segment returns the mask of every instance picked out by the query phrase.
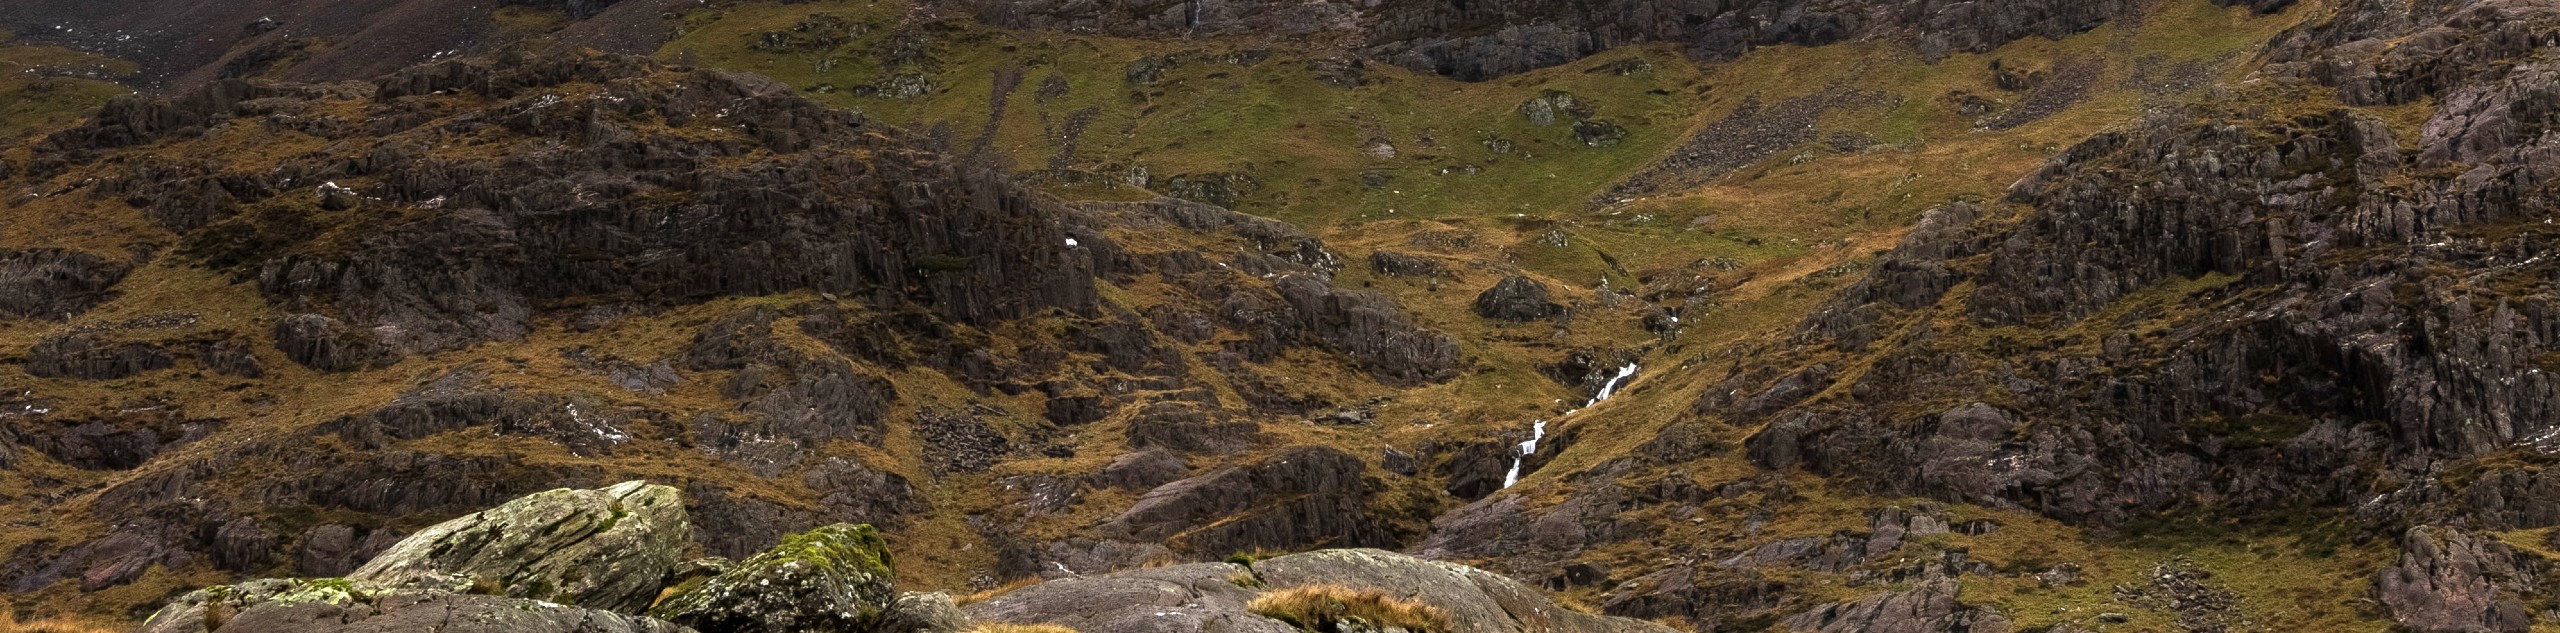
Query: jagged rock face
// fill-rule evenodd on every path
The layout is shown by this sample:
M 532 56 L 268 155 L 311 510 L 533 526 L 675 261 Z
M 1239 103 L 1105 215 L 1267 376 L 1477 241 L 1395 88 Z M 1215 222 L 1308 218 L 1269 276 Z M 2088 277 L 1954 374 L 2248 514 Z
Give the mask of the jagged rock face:
M 650 615 L 702 630 L 747 633 L 870 633 L 893 606 L 902 604 L 894 589 L 894 571 L 886 544 L 872 526 L 836 524 L 786 538 L 774 548 L 742 562 L 696 586 L 681 589 L 650 610 Z
M 1370 56 L 1413 69 L 1475 81 L 1566 63 L 1610 48 L 1648 42 L 1673 42 L 1704 58 L 1729 58 L 1755 47 L 1784 44 L 1815 46 L 1882 35 L 1906 41 L 1933 59 L 1954 51 L 1982 51 L 2025 37 L 2059 37 L 2091 28 L 2128 9 L 2121 1 L 2003 0 L 1988 2 L 1945 2 L 1933 0 L 1754 0 L 1734 3 L 1705 0 L 1616 0 L 1605 2 L 1538 0 L 1445 3 L 1425 1 L 1268 3 L 1232 1 L 1187 2 L 1127 0 L 1104 7 L 1068 2 L 951 1 L 996 25 L 1142 36 L 1265 35 L 1345 41 Z
M 1826 633 L 2004 633 L 2010 630 L 2007 619 L 1992 611 L 1965 607 L 1957 601 L 1960 585 L 1955 579 L 1942 577 L 1924 581 L 1907 591 L 1881 593 L 1842 603 L 1827 604 L 1787 619 L 1784 624 L 1792 631 Z
M 1959 203 L 1926 210 L 1908 235 L 1890 252 L 1880 259 L 1866 276 L 1834 295 L 1814 314 L 1802 322 L 1797 341 L 1827 339 L 1848 350 L 1861 350 L 1882 335 L 1875 329 L 1882 309 L 1918 310 L 1934 303 L 1961 279 L 1961 273 L 1950 268 L 1946 262 L 1986 251 L 1987 241 L 1975 236 L 1973 226 L 1983 211 L 1973 204 Z
M 274 333 L 278 349 L 290 359 L 307 367 L 327 372 L 345 372 L 380 367 L 396 359 L 395 354 L 381 346 L 372 333 L 356 329 L 339 320 L 316 314 L 296 314 L 278 320 Z
M 569 448 L 575 455 L 603 454 L 630 440 L 630 429 L 653 422 L 663 414 L 615 408 L 594 398 L 563 394 L 518 394 L 483 386 L 481 375 L 455 372 L 420 386 L 391 403 L 367 413 L 333 420 L 316 430 L 333 435 L 363 450 L 381 450 L 403 441 L 474 427 L 490 427 L 496 434 L 543 437 Z
M 2411 139 L 2382 121 L 2348 111 L 2267 117 L 2220 105 L 2195 105 L 2074 146 L 2010 189 L 2010 200 L 2034 208 L 2021 218 L 1987 218 L 1961 205 L 1935 211 L 1869 275 L 1801 325 L 1797 341 L 1870 356 L 1872 368 L 1817 400 L 1797 380 L 1746 376 L 1700 400 L 1701 411 L 1772 420 L 1750 443 L 1762 465 L 1850 473 L 1877 490 L 2026 508 L 2066 520 L 2106 522 L 2182 506 L 2203 495 L 2228 508 L 2300 502 L 2357 503 L 2368 519 L 2400 525 L 2476 505 L 2500 522 L 2546 520 L 2510 494 L 2531 484 L 2492 476 L 2482 493 L 2441 492 L 2430 467 L 2536 443 L 2560 423 L 2560 375 L 2542 359 L 2560 344 L 2547 249 L 2556 122 L 2547 104 L 2560 79 L 2522 60 L 2560 23 L 2560 13 L 2534 3 L 2482 2 L 2456 12 L 2385 7 L 2346 13 L 2290 39 L 2301 73 L 2350 62 L 2379 69 L 2368 79 L 2328 77 L 2347 101 L 2437 98 L 2442 105 Z M 1999 337 L 1961 344 L 1945 334 L 1968 323 L 2070 333 L 2089 345 Z M 2425 32 L 2397 45 L 2353 38 L 2314 52 L 2301 49 L 2340 33 Z M 2023 395 L 2015 404 L 1992 409 L 1964 404 L 1990 389 Z M 2196 289 L 2165 302 L 2150 294 L 2181 283 Z
M 254 272 L 269 300 L 300 312 L 326 306 L 328 314 L 279 321 L 278 339 L 298 362 L 338 372 L 409 354 L 522 337 L 534 312 L 571 300 L 685 304 L 719 296 L 811 289 L 864 298 L 880 307 L 914 302 L 959 323 L 982 324 L 1054 310 L 1092 312 L 1091 264 L 1066 246 L 1057 205 L 908 145 L 899 133 L 791 96 L 786 88 L 760 79 L 701 70 L 672 83 L 645 80 L 670 71 L 638 58 L 574 56 L 435 63 L 388 76 L 369 89 L 222 82 L 170 99 L 129 98 L 110 105 L 88 123 L 45 140 L 55 170 L 77 166 L 112 148 L 188 138 L 213 126 L 258 124 L 259 116 L 290 116 L 344 100 L 365 99 L 369 124 L 331 124 L 304 132 L 343 142 L 334 156 L 309 155 L 260 174 L 164 173 L 138 165 L 114 180 L 163 188 L 204 188 L 184 183 L 250 183 L 217 189 L 267 192 L 171 228 L 183 231 L 208 223 L 183 249 L 208 263 Z M 542 149 L 525 152 L 458 151 L 429 139 L 458 132 Z M 737 126 L 755 131 L 714 140 L 635 131 L 656 121 L 679 127 Z M 485 117 L 432 94 L 456 90 L 506 103 Z M 570 82 L 605 83 L 607 91 L 571 100 L 549 90 Z M 354 208 L 328 211 L 329 194 L 362 193 Z M 752 151 L 775 154 L 751 164 L 720 160 Z M 334 230 L 352 231 L 343 242 L 323 244 Z M 243 204 L 264 210 L 241 216 Z
M 1169 483 L 1149 491 L 1126 511 L 1104 524 L 1103 531 L 1137 542 L 1163 542 L 1177 550 L 1199 555 L 1320 545 L 1390 546 L 1398 540 L 1366 510 L 1371 484 L 1364 480 L 1365 464 L 1355 457 L 1328 447 L 1306 445 L 1250 465 L 1228 468 Z
M 633 481 L 598 490 L 557 490 L 534 494 L 496 508 L 442 523 L 409 537 L 346 576 L 360 588 L 414 587 L 447 591 L 479 591 L 625 613 L 637 613 L 648 607 L 693 535 L 681 497 L 674 488 Z
M 1254 363 L 1274 362 L 1286 349 L 1308 347 L 1341 354 L 1384 385 L 1408 387 L 1444 382 L 1456 376 L 1460 348 L 1450 336 L 1415 324 L 1394 300 L 1376 292 L 1335 287 L 1330 277 L 1342 265 L 1319 239 L 1287 224 L 1199 203 L 1163 199 L 1142 203 L 1090 203 L 1079 205 L 1088 226 L 1114 225 L 1140 231 L 1163 227 L 1230 235 L 1243 244 L 1229 261 L 1213 262 L 1197 251 L 1097 254 L 1104 275 L 1115 276 L 1151 270 L 1215 308 L 1214 322 L 1206 315 L 1158 310 L 1154 319 L 1167 334 L 1186 340 L 1207 340 L 1215 324 L 1244 333 L 1250 340 L 1227 342 L 1227 349 Z M 1254 402 L 1257 406 L 1286 407 L 1282 402 Z
M 1301 586 L 1330 585 L 1356 589 L 1376 589 L 1438 608 L 1449 616 L 1457 633 L 1598 632 L 1667 633 L 1670 629 L 1644 621 L 1589 615 L 1560 606 L 1534 589 L 1490 572 L 1378 550 L 1322 550 L 1255 561 L 1249 566 L 1230 563 L 1199 563 L 1052 580 L 968 605 L 964 611 L 981 623 L 1056 624 L 1082 631 L 1248 632 L 1279 633 L 1297 630 L 1283 622 L 1251 613 L 1244 606 L 1259 594 Z
M 130 272 L 130 267 L 89 253 L 58 249 L 0 249 L 0 318 L 17 319 L 31 318 L 62 319 L 82 312 L 111 296 L 110 289 Z
M 2520 633 L 2532 627 L 2534 615 L 2519 597 L 2542 595 L 2549 563 L 2532 555 L 2519 553 L 2493 537 L 2437 526 L 2412 527 L 2403 538 L 2400 563 L 2381 571 L 2375 582 L 2375 596 L 2396 624 L 2408 630 L 2429 633 Z
M 24 366 L 28 374 L 39 377 L 68 377 L 93 380 L 103 380 L 129 377 L 148 371 L 167 368 L 173 365 L 175 359 L 159 346 L 147 343 L 113 343 L 88 333 L 73 333 L 46 338 L 28 351 L 28 358 Z

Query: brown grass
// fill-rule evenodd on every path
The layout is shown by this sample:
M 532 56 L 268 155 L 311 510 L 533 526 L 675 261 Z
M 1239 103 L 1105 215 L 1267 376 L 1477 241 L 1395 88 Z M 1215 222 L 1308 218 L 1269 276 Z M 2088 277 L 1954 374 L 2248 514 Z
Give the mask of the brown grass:
M 22 623 L 17 620 L 14 613 L 8 609 L 0 609 L 0 633 L 122 633 L 123 629 L 98 625 L 82 621 L 59 618 L 44 618 Z
M 1390 596 L 1378 590 L 1349 588 L 1337 585 L 1309 585 L 1268 593 L 1253 599 L 1247 606 L 1251 612 L 1283 621 L 1307 631 L 1338 631 L 1342 623 L 1357 621 L 1380 627 L 1396 627 L 1419 633 L 1445 632 L 1453 628 L 1449 617 L 1437 607 Z

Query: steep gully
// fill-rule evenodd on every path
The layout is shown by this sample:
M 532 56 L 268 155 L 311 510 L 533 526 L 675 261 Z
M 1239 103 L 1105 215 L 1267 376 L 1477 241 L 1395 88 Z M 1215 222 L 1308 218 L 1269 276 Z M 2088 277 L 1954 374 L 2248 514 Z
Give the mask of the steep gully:
M 1506 489 L 1516 484 L 1522 471 L 1524 459 L 1536 453 L 1538 445 L 1545 433 L 1546 420 L 1535 420 L 1532 427 L 1532 437 L 1518 445 L 1502 487 Z M 1619 387 L 1640 369 L 1636 363 L 1631 362 L 1619 369 L 1617 374 L 1607 381 L 1591 400 L 1582 407 L 1566 412 L 1567 416 L 1596 405 L 1610 398 Z

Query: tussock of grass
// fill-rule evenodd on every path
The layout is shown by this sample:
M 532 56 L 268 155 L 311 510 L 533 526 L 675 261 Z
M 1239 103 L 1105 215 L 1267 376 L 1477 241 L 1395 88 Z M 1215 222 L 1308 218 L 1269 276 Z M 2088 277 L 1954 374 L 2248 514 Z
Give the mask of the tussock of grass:
M 1251 612 L 1283 621 L 1306 631 L 1325 632 L 1344 630 L 1343 624 L 1354 622 L 1365 623 L 1369 629 L 1393 627 L 1420 633 L 1444 632 L 1452 629 L 1449 617 L 1436 607 L 1389 596 L 1377 590 L 1356 589 L 1335 585 L 1310 585 L 1268 593 L 1253 599 L 1247 606 Z
M 22 623 L 17 620 L 13 612 L 7 609 L 0 609 L 0 633 L 121 633 L 123 629 L 92 624 L 80 621 L 56 618 L 45 618 Z

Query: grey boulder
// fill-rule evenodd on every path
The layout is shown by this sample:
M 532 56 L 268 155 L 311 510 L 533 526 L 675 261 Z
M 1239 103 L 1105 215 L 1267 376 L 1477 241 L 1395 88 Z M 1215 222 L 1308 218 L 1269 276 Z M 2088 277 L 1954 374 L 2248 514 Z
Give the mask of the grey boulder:
M 404 539 L 347 576 L 356 587 L 373 590 L 410 588 L 487 594 L 546 601 L 623 613 L 637 613 L 649 607 L 691 540 L 691 527 L 678 490 L 634 480 L 597 490 L 560 489 L 528 495 L 495 508 L 441 523 Z

